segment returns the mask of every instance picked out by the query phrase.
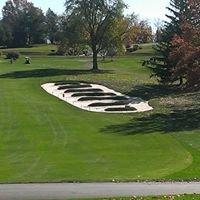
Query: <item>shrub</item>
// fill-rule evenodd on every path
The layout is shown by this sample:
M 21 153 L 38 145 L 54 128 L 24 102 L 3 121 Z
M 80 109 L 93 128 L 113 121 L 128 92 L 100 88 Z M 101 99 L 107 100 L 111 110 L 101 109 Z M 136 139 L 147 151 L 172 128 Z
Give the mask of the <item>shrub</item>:
M 58 55 L 62 56 L 66 55 L 67 49 L 66 45 L 64 44 L 60 44 L 58 47 L 58 49 L 56 53 L 56 55 Z
M 131 47 L 127 48 L 127 52 L 130 52 L 131 53 L 136 51 L 140 49 L 142 49 L 142 47 L 137 44 L 136 44 Z
M 137 51 L 140 47 L 137 43 L 136 45 L 133 45 L 132 49 L 133 51 Z
M 6 59 L 10 59 L 17 60 L 19 57 L 19 53 L 18 52 L 10 51 L 11 52 L 7 52 L 6 57 Z
M 50 56 L 54 56 L 59 55 L 60 52 L 57 53 L 57 51 L 52 49 L 51 52 L 51 53 L 47 54 Z

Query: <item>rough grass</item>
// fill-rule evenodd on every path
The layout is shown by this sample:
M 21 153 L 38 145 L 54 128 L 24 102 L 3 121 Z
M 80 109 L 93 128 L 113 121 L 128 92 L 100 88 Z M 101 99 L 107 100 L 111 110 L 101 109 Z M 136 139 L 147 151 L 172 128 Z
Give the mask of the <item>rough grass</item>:
M 149 78 L 149 71 L 141 66 L 141 60 L 144 59 L 143 55 L 117 58 L 112 63 L 108 59 L 104 62 L 100 61 L 101 71 L 95 73 L 91 71 L 91 62 L 89 58 L 39 57 L 32 57 L 30 65 L 23 65 L 24 59 L 22 58 L 12 65 L 6 60 L 0 58 L 0 169 L 0 183 L 29 182 L 93 181 L 109 181 L 113 179 L 123 181 L 139 180 L 200 179 L 200 149 L 199 124 L 200 120 L 199 93 L 180 94 L 166 88 L 156 85 L 156 81 Z M 43 91 L 40 87 L 41 83 L 64 80 L 74 80 L 94 82 L 104 85 L 117 91 L 148 100 L 155 109 L 151 112 L 131 114 L 113 114 L 93 113 L 81 110 L 55 98 Z

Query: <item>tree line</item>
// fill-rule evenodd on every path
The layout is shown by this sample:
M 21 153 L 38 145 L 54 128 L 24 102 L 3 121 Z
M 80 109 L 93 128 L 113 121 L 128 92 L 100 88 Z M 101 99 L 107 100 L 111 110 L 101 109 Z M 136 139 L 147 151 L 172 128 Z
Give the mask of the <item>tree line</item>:
M 47 40 L 58 46 L 57 54 L 64 55 L 77 55 L 84 52 L 87 55 L 91 50 L 93 58 L 93 70 L 98 70 L 97 56 L 100 54 L 104 57 L 109 54 L 111 56 L 124 51 L 125 48 L 129 51 L 135 50 L 133 44 L 152 42 L 152 29 L 147 20 L 140 20 L 136 14 L 124 16 L 125 3 L 121 0 L 66 0 L 64 5 L 66 9 L 64 14 L 58 15 L 50 9 L 44 14 L 42 10 L 34 6 L 34 4 L 25 0 L 7 0 L 2 11 L 2 18 L 0 21 L 0 46 L 11 47 L 20 47 L 29 46 L 36 43 L 43 43 Z M 163 27 L 159 27 L 156 33 L 156 40 L 158 43 L 156 46 L 157 55 L 150 60 L 148 67 L 152 70 L 152 74 L 157 77 L 158 81 L 163 84 L 168 84 L 180 86 L 181 88 L 196 89 L 200 88 L 200 8 L 200 4 L 199 0 L 171 0 L 168 9 L 171 14 L 167 15 L 169 19 Z
M 140 20 L 138 16 L 134 14 L 128 16 L 124 16 L 123 12 L 126 6 L 122 0 L 114 0 L 110 1 L 104 0 L 66 0 L 65 5 L 66 10 L 64 14 L 58 15 L 50 9 L 44 14 L 42 10 L 26 0 L 7 0 L 2 10 L 2 18 L 0 21 L 0 46 L 11 47 L 25 47 L 34 44 L 44 43 L 48 41 L 53 44 L 58 44 L 58 54 L 65 54 L 76 55 L 83 51 L 87 53 L 88 49 L 91 49 L 93 57 L 93 69 L 98 69 L 97 62 L 97 54 L 102 54 L 103 57 L 108 53 L 111 55 L 117 52 L 122 52 L 124 47 L 131 49 L 132 45 L 136 43 L 143 43 L 152 42 L 152 29 L 147 20 Z

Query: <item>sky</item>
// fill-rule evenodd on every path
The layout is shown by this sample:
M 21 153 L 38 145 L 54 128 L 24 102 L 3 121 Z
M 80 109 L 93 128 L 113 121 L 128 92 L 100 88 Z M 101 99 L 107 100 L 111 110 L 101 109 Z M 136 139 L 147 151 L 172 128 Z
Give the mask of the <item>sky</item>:
M 165 20 L 166 8 L 169 4 L 169 1 L 171 0 L 124 0 L 125 3 L 128 4 L 128 10 L 127 10 L 124 12 L 128 14 L 134 12 L 139 15 L 141 19 L 148 19 L 152 24 L 159 19 L 161 20 Z M 63 13 L 64 11 L 64 4 L 65 0 L 27 0 L 34 3 L 35 5 L 36 6 L 42 8 L 46 13 L 46 11 L 49 7 L 55 12 L 59 14 Z M 0 10 L 3 7 L 6 1 L 7 0 L 0 0 Z

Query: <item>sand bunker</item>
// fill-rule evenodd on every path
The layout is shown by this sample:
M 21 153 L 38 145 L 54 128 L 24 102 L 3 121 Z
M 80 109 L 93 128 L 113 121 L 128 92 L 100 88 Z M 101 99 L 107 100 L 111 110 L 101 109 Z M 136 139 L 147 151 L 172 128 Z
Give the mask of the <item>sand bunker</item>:
M 127 113 L 142 112 L 149 111 L 153 109 L 148 103 L 149 102 L 144 101 L 140 98 L 127 96 L 101 85 L 91 83 L 74 81 L 62 81 L 64 82 L 46 83 L 41 86 L 44 90 L 50 94 L 55 96 L 71 104 L 72 105 L 87 111 L 95 112 L 116 113 Z

